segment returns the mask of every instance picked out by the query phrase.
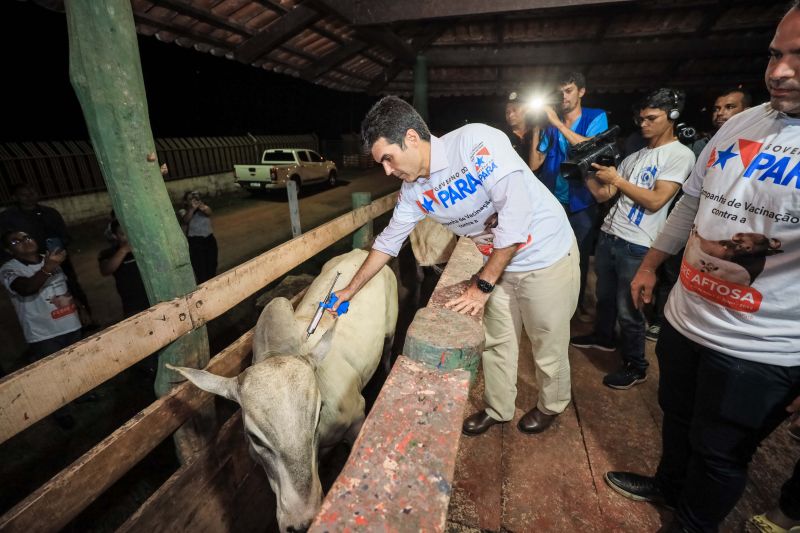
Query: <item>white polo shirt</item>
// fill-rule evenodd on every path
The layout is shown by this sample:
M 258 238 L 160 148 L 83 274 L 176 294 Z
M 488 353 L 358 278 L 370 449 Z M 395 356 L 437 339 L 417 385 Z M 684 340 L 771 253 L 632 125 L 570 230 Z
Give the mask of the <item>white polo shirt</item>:
M 569 252 L 574 236 L 563 208 L 514 150 L 504 132 L 482 124 L 469 124 L 451 132 L 441 138 L 431 137 L 430 176 L 411 183 L 404 182 L 390 223 L 376 239 L 373 248 L 393 256 L 397 255 L 403 243 L 418 222 L 427 216 L 441 223 L 458 235 L 472 238 L 482 253 L 488 257 L 494 247 L 503 248 L 516 244 L 520 247 L 507 267 L 506 271 L 528 271 L 542 269 L 555 263 Z

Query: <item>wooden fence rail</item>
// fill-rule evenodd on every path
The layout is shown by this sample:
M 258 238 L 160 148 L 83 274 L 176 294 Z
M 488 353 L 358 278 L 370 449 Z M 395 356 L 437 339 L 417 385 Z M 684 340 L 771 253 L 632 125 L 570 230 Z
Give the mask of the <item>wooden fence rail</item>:
M 193 329 L 220 315 L 293 268 L 392 208 L 397 200 L 395 192 L 365 206 L 343 215 L 234 268 L 210 280 L 182 298 L 160 303 L 103 331 L 20 370 L 0 380 L 0 444 L 61 407 L 89 391 Z

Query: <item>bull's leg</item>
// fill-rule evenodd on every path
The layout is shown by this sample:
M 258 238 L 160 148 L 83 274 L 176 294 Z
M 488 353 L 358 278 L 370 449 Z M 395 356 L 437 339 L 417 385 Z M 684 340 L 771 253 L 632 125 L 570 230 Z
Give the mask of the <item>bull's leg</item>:
M 384 342 L 382 350 L 381 361 L 382 367 L 385 375 L 387 378 L 389 374 L 394 363 L 393 351 L 392 349 L 394 342 L 395 335 L 393 334 L 384 338 Z
M 355 420 L 348 429 L 345 435 L 344 440 L 352 447 L 362 428 L 365 418 L 363 415 Z

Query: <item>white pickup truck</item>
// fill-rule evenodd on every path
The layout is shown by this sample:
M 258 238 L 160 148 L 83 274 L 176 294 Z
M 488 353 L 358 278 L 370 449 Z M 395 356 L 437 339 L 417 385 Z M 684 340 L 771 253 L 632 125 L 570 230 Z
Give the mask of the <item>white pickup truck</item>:
M 255 192 L 272 189 L 286 189 L 286 184 L 290 179 L 296 183 L 299 191 L 301 186 L 314 183 L 326 182 L 331 186 L 335 186 L 337 182 L 337 169 L 335 163 L 324 158 L 313 150 L 302 148 L 286 148 L 282 149 L 268 149 L 263 152 L 260 164 L 234 165 L 235 180 L 241 188 Z

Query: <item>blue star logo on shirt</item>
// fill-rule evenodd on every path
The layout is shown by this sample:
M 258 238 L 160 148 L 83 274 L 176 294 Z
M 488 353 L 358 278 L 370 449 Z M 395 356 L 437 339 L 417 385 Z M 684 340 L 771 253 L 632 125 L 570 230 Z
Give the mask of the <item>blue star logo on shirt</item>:
M 478 167 L 482 167 L 483 165 L 483 158 L 481 157 L 477 157 L 476 160 L 476 166 Z
M 711 166 L 715 166 L 719 165 L 721 169 L 723 169 L 727 161 L 732 158 L 740 154 L 733 151 L 735 144 L 731 144 L 728 148 L 723 151 L 719 151 L 717 155 L 719 159 Z
M 425 209 L 430 213 L 434 212 L 433 211 L 434 202 L 430 199 L 427 198 L 422 200 L 422 204 Z

